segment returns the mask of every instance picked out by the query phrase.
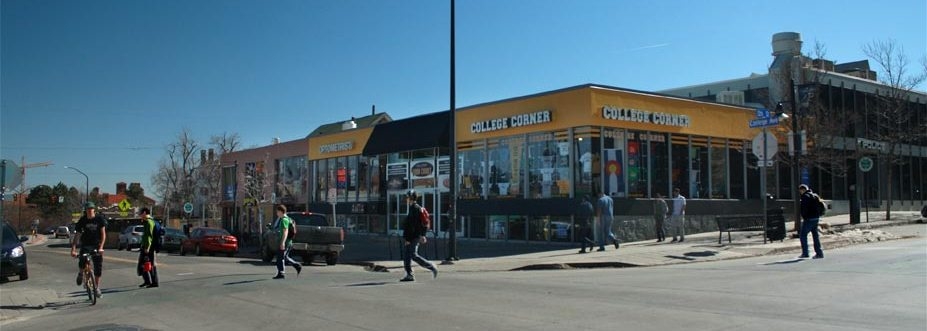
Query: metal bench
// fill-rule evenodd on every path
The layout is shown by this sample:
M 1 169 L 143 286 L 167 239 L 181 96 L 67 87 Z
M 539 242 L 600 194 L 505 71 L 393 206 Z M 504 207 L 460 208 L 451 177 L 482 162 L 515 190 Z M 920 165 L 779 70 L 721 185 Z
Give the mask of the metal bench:
M 728 232 L 728 239 L 729 243 L 732 242 L 730 231 L 764 231 L 764 215 L 739 215 L 737 216 L 716 216 L 716 219 L 719 231 L 719 238 L 718 243 L 722 244 L 722 237 L 724 232 Z

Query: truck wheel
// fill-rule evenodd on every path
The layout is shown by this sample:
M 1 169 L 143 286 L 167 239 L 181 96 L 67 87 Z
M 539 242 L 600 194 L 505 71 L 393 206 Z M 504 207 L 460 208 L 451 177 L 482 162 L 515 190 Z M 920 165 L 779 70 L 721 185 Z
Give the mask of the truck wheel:
M 337 253 L 332 253 L 326 256 L 326 264 L 331 266 L 336 265 L 338 260 L 338 256 Z
M 19 280 L 22 281 L 26 280 L 30 277 L 28 275 L 28 271 L 27 267 L 23 267 L 25 268 L 19 273 Z
M 266 263 L 270 263 L 273 259 L 274 256 L 268 247 L 264 247 L 264 249 L 262 249 L 262 261 Z

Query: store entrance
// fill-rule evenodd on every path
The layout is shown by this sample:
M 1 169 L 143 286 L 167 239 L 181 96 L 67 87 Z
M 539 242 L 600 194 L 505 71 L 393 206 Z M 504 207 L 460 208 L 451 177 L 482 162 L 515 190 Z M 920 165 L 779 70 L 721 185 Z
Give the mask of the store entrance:
M 432 228 L 427 236 L 432 237 L 437 233 L 438 237 L 443 238 L 447 236 L 445 232 L 449 227 L 448 221 L 449 219 L 448 211 L 446 206 L 450 206 L 451 197 L 449 192 L 437 192 L 433 189 L 416 189 L 420 196 L 417 203 L 426 208 L 429 212 L 432 218 Z M 402 235 L 402 227 L 408 212 L 408 206 L 406 205 L 405 198 L 406 191 L 391 191 L 388 195 L 387 202 L 389 206 L 388 225 L 390 235 Z M 462 229 L 464 228 L 459 221 L 456 227 L 457 232 L 457 236 L 462 236 Z

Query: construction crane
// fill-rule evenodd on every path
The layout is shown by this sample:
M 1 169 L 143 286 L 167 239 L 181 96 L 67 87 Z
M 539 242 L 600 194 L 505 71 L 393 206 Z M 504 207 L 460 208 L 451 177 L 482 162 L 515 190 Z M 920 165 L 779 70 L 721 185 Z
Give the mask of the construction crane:
M 21 186 L 21 192 L 28 194 L 26 191 L 29 188 L 26 184 L 26 169 L 30 168 L 43 167 L 47 167 L 54 164 L 50 161 L 28 164 L 25 163 L 25 159 L 23 156 L 21 159 L 21 175 L 22 181 Z M 23 194 L 20 194 L 21 199 L 25 200 L 25 197 L 22 197 Z

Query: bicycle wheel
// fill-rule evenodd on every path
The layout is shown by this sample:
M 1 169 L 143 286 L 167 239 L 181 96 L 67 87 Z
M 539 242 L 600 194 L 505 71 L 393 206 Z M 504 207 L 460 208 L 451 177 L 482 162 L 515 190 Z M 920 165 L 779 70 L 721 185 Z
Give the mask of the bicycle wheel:
M 87 293 L 92 305 L 95 305 L 97 301 L 97 298 L 95 294 L 95 281 L 93 277 L 91 272 L 85 271 L 84 278 L 85 286 Z

